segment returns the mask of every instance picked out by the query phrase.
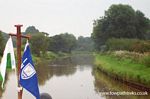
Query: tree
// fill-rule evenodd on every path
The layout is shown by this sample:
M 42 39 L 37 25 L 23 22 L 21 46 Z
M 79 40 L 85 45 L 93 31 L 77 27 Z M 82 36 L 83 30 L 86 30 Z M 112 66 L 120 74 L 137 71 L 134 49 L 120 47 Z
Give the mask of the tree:
M 137 10 L 136 13 L 136 26 L 137 36 L 142 38 L 145 39 L 148 37 L 144 36 L 147 35 L 150 30 L 150 20 L 144 16 L 144 15 L 141 11 Z M 143 35 L 143 34 L 144 34 L 145 35 Z
M 85 37 L 82 36 L 78 37 L 77 42 L 77 44 L 75 50 L 80 51 L 93 51 L 93 46 L 94 48 L 93 44 L 94 44 L 93 40 L 89 37 Z
M 106 31 L 105 28 L 106 30 L 105 26 L 109 23 L 105 23 L 108 21 L 104 21 L 106 20 L 102 17 L 99 19 L 94 21 L 93 26 L 93 32 L 91 36 L 93 40 L 95 43 L 94 44 L 96 49 L 99 50 L 100 50 L 100 46 L 104 44 L 106 41 L 108 37 L 108 33 L 104 32 Z
M 31 49 L 34 55 L 35 53 L 37 56 L 41 56 L 42 55 L 40 54 L 45 55 L 46 52 L 48 48 L 48 37 L 45 37 L 44 34 L 40 33 L 36 33 L 38 34 L 32 35 L 32 39 L 30 40 L 31 44 Z
M 33 35 L 40 32 L 39 31 L 38 29 L 37 29 L 33 26 L 28 26 L 30 27 L 26 27 L 28 28 L 26 29 L 24 34 L 29 34 Z
M 121 4 L 117 5 L 113 5 L 108 9 L 109 10 L 105 12 L 105 16 L 106 20 L 104 20 L 108 23 L 105 28 L 105 32 L 111 37 L 120 38 L 124 37 L 125 38 L 137 38 L 136 32 L 136 28 L 135 25 L 136 21 L 135 19 L 136 17 L 134 9 L 130 6 L 128 5 L 124 5 Z
M 0 56 L 4 55 L 3 54 L 4 46 L 4 38 L 1 31 L 0 32 Z
M 74 35 L 72 34 L 64 33 L 66 34 L 62 34 L 60 35 L 64 41 L 64 51 L 71 53 L 71 50 L 75 47 L 76 43 L 76 39 Z
M 146 32 L 150 29 L 148 28 L 150 25 L 150 21 L 149 19 L 145 17 L 143 13 L 139 11 L 134 11 L 134 10 L 131 6 L 127 5 L 117 4 L 119 5 L 114 5 L 110 6 L 110 7 L 106 12 L 105 10 L 105 15 L 99 19 L 94 21 L 93 28 L 92 39 L 93 37 L 97 49 L 100 49 L 100 46 L 105 44 L 106 41 L 110 38 L 132 38 L 145 39 L 145 36 Z
M 66 33 L 63 34 L 57 35 L 56 35 L 52 37 L 50 37 L 49 44 L 48 50 L 49 49 L 51 51 L 57 52 L 61 51 L 62 52 L 66 52 L 71 53 L 71 50 L 75 47 L 76 43 L 76 39 L 74 35 Z

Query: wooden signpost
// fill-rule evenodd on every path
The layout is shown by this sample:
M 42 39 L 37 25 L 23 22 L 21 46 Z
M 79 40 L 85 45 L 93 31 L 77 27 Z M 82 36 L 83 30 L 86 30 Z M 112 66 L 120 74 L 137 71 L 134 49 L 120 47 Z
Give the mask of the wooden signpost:
M 21 58 L 22 60 L 21 53 L 21 38 L 24 38 L 29 39 L 30 37 L 31 36 L 23 35 L 21 33 L 21 27 L 24 25 L 15 25 L 16 29 L 17 29 L 17 33 L 15 34 L 11 33 L 8 35 L 18 37 L 16 38 L 17 42 L 17 74 L 18 88 L 20 88 L 21 87 L 19 83 L 19 79 L 21 64 Z M 22 99 L 22 97 L 23 89 L 21 89 L 18 93 L 18 99 Z

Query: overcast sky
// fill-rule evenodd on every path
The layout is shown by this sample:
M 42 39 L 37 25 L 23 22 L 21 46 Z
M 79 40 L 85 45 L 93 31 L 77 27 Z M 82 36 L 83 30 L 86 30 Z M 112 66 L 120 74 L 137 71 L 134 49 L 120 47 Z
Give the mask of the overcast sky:
M 92 27 L 93 21 L 94 19 L 98 19 L 99 17 L 104 15 L 104 11 L 108 9 L 112 4 L 117 4 L 121 3 L 123 4 L 127 4 L 131 5 L 136 11 L 138 9 L 144 13 L 146 17 L 150 18 L 150 0 L 0 0 L 0 30 L 4 31 L 5 32 L 16 32 L 14 25 L 17 24 L 23 24 L 22 32 L 23 30 L 24 32 L 26 28 L 33 25 L 41 31 L 49 33 L 51 36 L 65 32 L 72 33 L 76 36 L 81 36 L 79 35 L 86 36 L 90 36 L 92 32 Z

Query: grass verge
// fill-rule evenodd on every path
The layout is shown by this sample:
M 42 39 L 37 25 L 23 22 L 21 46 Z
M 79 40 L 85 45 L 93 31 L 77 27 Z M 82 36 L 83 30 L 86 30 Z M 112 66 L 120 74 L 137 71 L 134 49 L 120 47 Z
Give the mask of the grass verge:
M 150 67 L 147 66 L 141 63 L 139 63 L 132 60 L 134 59 L 128 58 L 122 58 L 124 59 L 119 58 L 111 53 L 107 54 L 96 54 L 95 64 L 97 68 L 98 69 L 99 69 L 106 72 L 110 75 L 114 75 L 114 76 L 122 79 L 125 80 L 132 82 L 133 82 L 144 85 L 145 86 L 150 87 Z
M 47 51 L 45 55 L 37 56 L 33 54 L 32 56 L 33 60 L 34 63 L 37 64 L 41 62 L 42 61 L 48 61 L 53 60 L 57 58 L 67 57 L 71 54 L 60 52 L 56 53 L 48 51 L 48 53 Z

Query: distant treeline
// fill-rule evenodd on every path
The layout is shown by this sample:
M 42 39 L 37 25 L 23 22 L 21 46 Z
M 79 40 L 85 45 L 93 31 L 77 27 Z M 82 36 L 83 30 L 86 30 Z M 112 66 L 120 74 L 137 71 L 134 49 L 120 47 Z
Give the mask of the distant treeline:
M 140 11 L 139 10 L 135 11 L 132 7 L 128 5 L 118 4 L 113 4 L 115 5 L 111 5 L 109 9 L 105 11 L 105 15 L 94 21 L 93 26 L 93 30 L 92 37 L 95 43 L 95 47 L 97 50 L 101 50 L 106 47 L 106 42 L 109 42 L 109 48 L 111 43 L 110 41 L 115 41 L 115 43 L 122 41 L 124 38 L 124 43 L 129 40 L 126 39 L 133 39 L 146 40 L 150 40 L 150 22 L 149 18 L 145 17 L 145 15 Z M 145 44 L 143 43 L 139 40 L 140 44 Z M 115 38 L 118 39 L 122 39 L 120 40 L 114 40 Z M 138 46 L 139 46 L 139 44 L 132 43 L 134 44 Z M 144 45 L 140 45 L 142 48 L 142 46 L 146 46 Z M 113 40 L 109 40 L 112 38 L 113 38 Z M 123 44 L 122 46 L 121 50 L 123 48 Z M 114 49 L 114 48 L 115 47 L 111 48 Z M 116 45 L 111 45 L 114 46 Z M 118 46 L 117 44 L 116 46 Z M 136 46 L 135 48 L 137 48 Z
M 70 53 L 74 50 L 77 51 L 92 51 L 93 49 L 93 44 L 94 46 L 92 39 L 89 37 L 85 37 L 81 36 L 77 38 L 72 34 L 66 33 L 62 33 L 58 35 L 53 36 L 49 36 L 49 34 L 45 32 L 41 32 L 33 26 L 29 26 L 23 33 L 25 35 L 27 34 L 31 35 L 30 44 L 33 55 L 34 54 L 38 56 L 45 55 L 47 51 L 51 51 L 57 53 L 61 52 Z M 0 50 L 0 55 L 2 55 L 5 43 L 9 36 L 6 33 L 0 32 L 0 43 L 1 47 Z M 23 44 L 22 49 L 23 51 L 24 46 L 26 42 L 26 41 L 24 38 L 22 41 Z M 16 41 L 17 40 L 13 39 L 14 45 L 16 48 Z

